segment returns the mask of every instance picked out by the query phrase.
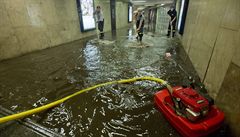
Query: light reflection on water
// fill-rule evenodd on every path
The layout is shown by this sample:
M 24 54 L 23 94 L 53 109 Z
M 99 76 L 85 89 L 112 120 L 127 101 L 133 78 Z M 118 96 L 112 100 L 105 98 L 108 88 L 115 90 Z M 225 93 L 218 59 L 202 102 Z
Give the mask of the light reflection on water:
M 51 110 L 47 115 L 46 119 L 44 119 L 43 124 L 53 128 L 52 129 L 64 135 L 75 136 L 86 136 L 84 135 L 93 136 L 116 136 L 114 135 L 123 136 L 129 136 L 129 132 L 131 135 L 140 136 L 149 135 L 149 129 L 143 126 L 144 123 L 150 119 L 151 119 L 152 115 L 157 115 L 157 117 L 159 112 L 153 107 L 152 98 L 154 92 L 149 92 L 145 87 L 137 88 L 136 87 L 142 86 L 137 84 L 131 85 L 123 85 L 113 85 L 102 88 L 99 88 L 95 91 L 89 92 L 86 96 L 92 95 L 91 101 L 85 102 L 74 103 L 69 106 L 67 102 L 67 104 L 63 104 Z M 75 101 L 82 98 L 81 96 L 74 98 L 74 102 Z M 74 108 L 70 107 L 75 107 L 74 111 L 70 111 Z M 173 134 L 170 130 L 170 133 Z
M 84 65 L 86 66 L 86 70 L 90 71 L 92 70 L 99 69 L 100 67 L 100 57 L 101 57 L 100 53 L 101 55 L 100 51 L 99 51 L 97 46 L 92 44 L 87 44 L 85 49 L 84 50 L 83 54 L 84 53 L 85 62 Z

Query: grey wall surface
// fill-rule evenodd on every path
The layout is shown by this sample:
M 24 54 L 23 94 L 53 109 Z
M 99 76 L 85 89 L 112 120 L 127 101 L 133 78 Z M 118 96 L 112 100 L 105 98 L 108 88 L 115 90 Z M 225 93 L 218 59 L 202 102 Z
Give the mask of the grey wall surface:
M 211 96 L 215 98 L 217 103 L 226 114 L 226 118 L 235 136 L 239 136 L 239 122 L 240 94 L 239 85 L 240 81 L 239 77 L 240 67 L 240 0 L 235 0 L 190 0 L 189 5 L 183 37 L 181 37 L 183 45 L 200 77 L 206 86 Z
M 87 32 L 81 33 L 80 29 L 79 20 L 77 9 L 76 0 L 13 0 L 1 0 L 0 3 L 0 60 L 6 59 L 14 57 L 28 53 L 34 51 L 56 46 L 58 45 L 76 40 L 93 35 L 96 35 L 96 30 L 91 31 Z M 117 20 L 117 28 L 124 27 L 128 25 L 127 20 L 127 3 L 119 2 L 117 4 L 117 13 L 119 13 Z M 100 5 L 102 6 L 105 18 L 105 31 L 110 31 L 111 26 L 110 21 L 110 4 L 109 0 L 95 0 L 95 5 Z
M 116 4 L 116 27 L 117 29 L 120 28 L 128 26 L 128 3 L 117 1 Z
M 221 0 L 221 2 L 214 0 L 213 1 L 205 0 L 200 1 L 196 0 L 189 1 L 189 7 L 186 22 L 185 31 L 182 40 L 184 47 L 188 54 L 202 80 L 203 81 L 213 97 L 216 97 L 221 86 L 226 73 L 229 66 L 231 62 L 239 65 L 239 53 L 240 39 L 239 35 L 240 23 L 240 0 Z

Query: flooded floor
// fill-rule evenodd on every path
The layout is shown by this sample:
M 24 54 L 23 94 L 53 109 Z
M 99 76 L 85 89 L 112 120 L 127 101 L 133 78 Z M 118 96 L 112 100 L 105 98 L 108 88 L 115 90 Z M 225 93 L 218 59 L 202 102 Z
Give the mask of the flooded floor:
M 197 79 L 196 72 L 177 39 L 170 39 L 150 33 L 144 36 L 144 47 L 139 47 L 136 42 L 131 29 L 124 29 L 117 31 L 114 35 L 107 33 L 104 41 L 97 41 L 96 37 L 92 37 L 66 44 L 57 47 L 36 52 L 13 59 L 0 62 L 0 105 L 15 112 L 23 111 L 46 104 L 88 87 L 109 81 L 145 76 L 153 76 L 166 80 L 172 85 L 185 85 L 189 83 L 188 76 L 192 76 Z M 176 137 L 179 135 L 158 110 L 154 106 L 153 95 L 163 87 L 153 82 L 144 81 L 131 84 L 125 84 L 111 85 L 93 90 L 73 98 L 57 107 L 30 117 L 34 121 L 54 131 L 66 136 L 92 136 L 97 137 L 104 136 L 127 136 L 131 137 L 138 136 L 145 136 L 154 137 L 156 136 L 167 137 L 171 136 Z M 228 131 L 224 127 L 213 136 L 228 136 Z M 171 59 L 165 59 L 165 52 L 169 52 L 173 55 Z

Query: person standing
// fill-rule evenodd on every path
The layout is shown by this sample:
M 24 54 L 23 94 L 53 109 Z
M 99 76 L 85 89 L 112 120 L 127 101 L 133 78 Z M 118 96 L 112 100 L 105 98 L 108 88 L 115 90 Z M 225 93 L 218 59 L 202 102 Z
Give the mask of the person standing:
M 99 37 L 101 40 L 104 36 L 103 30 L 104 28 L 104 18 L 103 13 L 100 6 L 97 6 L 95 12 L 93 13 L 96 17 L 96 21 L 98 24 L 98 29 L 100 32 L 100 36 Z
M 169 22 L 168 31 L 167 36 L 169 37 L 171 33 L 172 30 L 172 37 L 176 36 L 175 35 L 176 22 L 177 18 L 176 19 L 177 13 L 174 7 L 175 6 L 171 6 L 170 10 L 166 13 L 171 17 L 169 18 L 171 18 Z
M 144 15 L 144 11 L 143 11 L 140 9 L 138 9 L 138 13 L 136 25 L 138 36 L 137 35 L 137 40 L 139 40 L 141 45 L 142 45 L 142 41 L 144 28 L 144 20 L 145 22 Z
M 133 28 L 135 32 L 135 34 L 134 34 L 136 37 L 136 39 L 138 35 L 136 29 L 137 31 L 137 23 L 138 11 L 137 10 L 133 12 L 133 21 L 134 23 Z
M 134 28 L 136 31 L 137 23 L 138 15 L 138 11 L 137 10 L 133 12 L 133 16 Z

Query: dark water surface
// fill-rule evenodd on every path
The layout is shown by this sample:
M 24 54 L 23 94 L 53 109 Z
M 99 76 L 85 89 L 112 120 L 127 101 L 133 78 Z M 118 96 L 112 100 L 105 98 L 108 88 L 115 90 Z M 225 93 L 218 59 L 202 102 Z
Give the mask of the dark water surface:
M 96 43 L 93 37 L 37 52 L 6 61 L 0 62 L 0 89 L 2 98 L 0 100 L 2 106 L 16 112 L 23 111 L 49 103 L 82 89 L 104 82 L 142 76 L 152 76 L 164 79 L 174 86 L 188 83 L 188 75 L 197 77 L 196 73 L 178 41 L 165 38 L 166 37 L 154 36 L 149 34 L 144 36 L 144 42 L 151 46 L 143 48 L 133 47 L 137 43 L 131 35 L 131 30 L 124 29 L 118 32 L 114 38 L 111 34 L 106 34 L 105 40 L 114 40 L 114 43 Z M 112 85 L 96 89 L 80 95 L 71 99 L 57 107 L 41 113 L 31 116 L 33 120 L 63 135 L 70 136 L 94 136 L 98 137 L 103 136 L 127 136 L 131 137 L 138 136 L 148 136 L 153 137 L 157 136 L 166 137 L 179 135 L 166 120 L 160 112 L 158 112 L 154 106 L 153 99 L 154 94 L 163 87 L 153 82 L 144 81 L 130 84 L 124 84 Z M 166 51 L 173 54 L 172 59 L 169 60 L 165 58 Z M 215 134 L 217 136 L 226 136 L 224 129 Z

